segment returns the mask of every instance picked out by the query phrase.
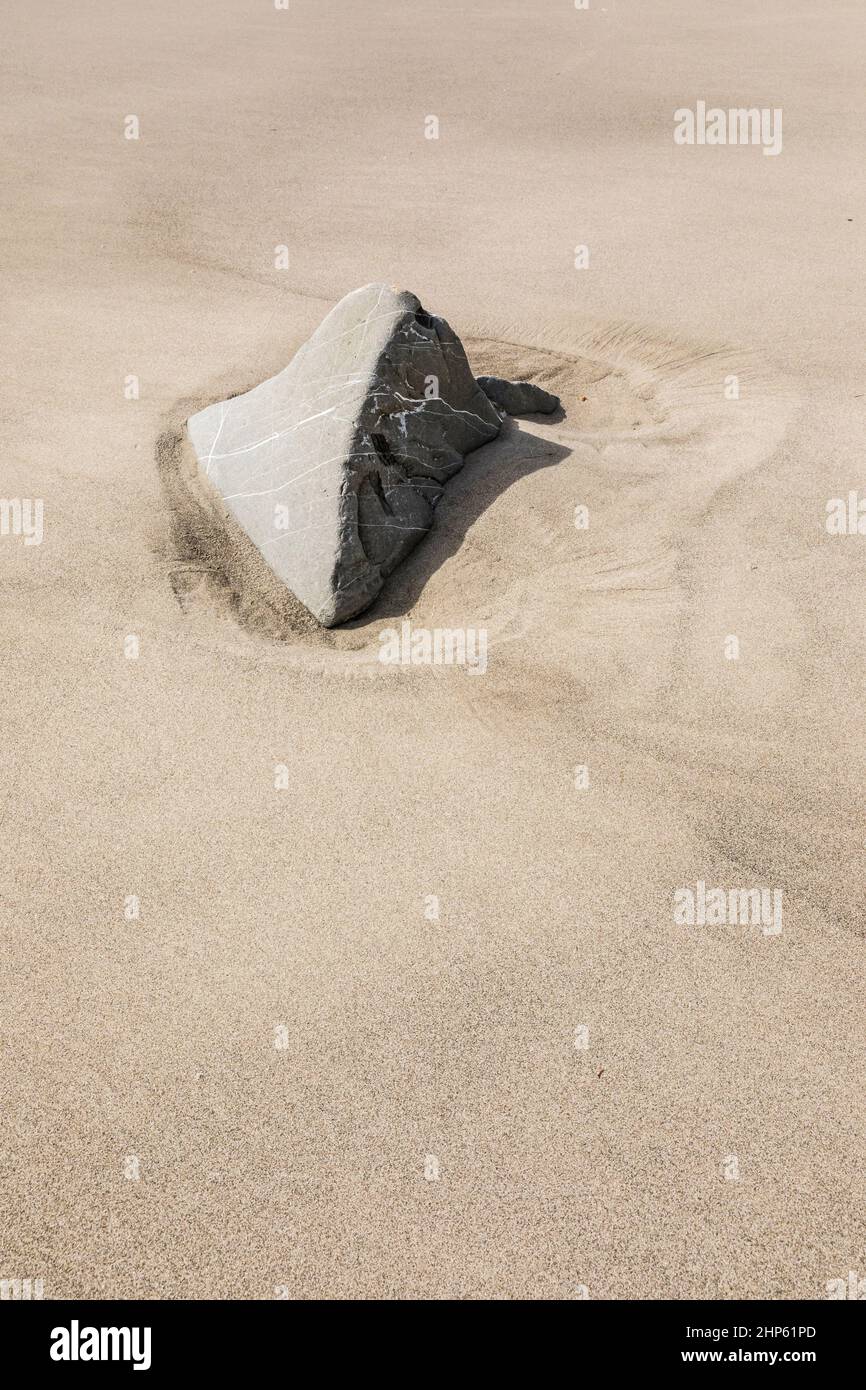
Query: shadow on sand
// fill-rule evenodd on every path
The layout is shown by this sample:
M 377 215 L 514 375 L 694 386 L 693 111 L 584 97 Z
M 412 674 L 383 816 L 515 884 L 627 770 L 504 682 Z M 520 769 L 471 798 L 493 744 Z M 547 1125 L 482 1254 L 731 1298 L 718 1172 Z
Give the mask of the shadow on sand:
M 511 418 L 507 418 L 497 439 L 469 454 L 462 470 L 449 482 L 436 510 L 433 526 L 417 547 L 386 580 L 383 590 L 371 606 L 356 618 L 341 626 L 343 631 L 358 630 L 390 618 L 404 617 L 415 605 L 432 575 L 462 547 L 467 533 L 482 514 L 514 483 L 540 469 L 553 466 L 569 455 L 570 450 L 552 440 L 532 433 L 533 422 L 556 423 L 566 417 L 560 408 L 550 416 L 524 417 L 525 423 L 519 428 Z M 491 575 L 491 585 L 496 583 L 495 575 Z

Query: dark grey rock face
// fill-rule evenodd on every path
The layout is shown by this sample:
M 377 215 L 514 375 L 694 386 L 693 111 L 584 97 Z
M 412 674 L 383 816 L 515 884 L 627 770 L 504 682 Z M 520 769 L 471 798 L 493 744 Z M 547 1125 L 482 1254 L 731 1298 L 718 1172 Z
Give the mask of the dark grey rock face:
M 530 383 L 524 382 L 513 382 L 490 376 L 478 377 L 478 384 L 493 403 L 509 415 L 520 415 L 536 413 L 551 413 L 558 409 L 560 404 L 559 398 Z
M 444 320 L 426 312 L 413 294 L 375 283 L 351 293 L 338 303 L 282 373 L 242 395 L 218 403 L 189 418 L 186 428 L 196 456 L 194 487 L 229 530 L 238 525 L 250 562 L 270 587 L 275 577 L 327 628 L 355 617 L 373 601 L 388 575 L 428 532 L 446 481 L 462 468 L 466 454 L 498 436 L 504 419 L 493 403 L 497 395 L 476 383 L 460 340 Z M 527 385 L 487 379 L 517 409 L 555 409 L 556 399 Z
M 503 420 L 474 379 L 461 342 L 444 320 L 425 312 L 416 296 L 376 283 L 347 295 L 331 312 L 283 372 L 243 395 L 214 405 L 191 417 L 186 426 L 206 485 L 252 541 L 272 571 L 325 627 L 353 618 L 373 601 L 387 576 L 428 531 L 446 481 L 462 467 L 466 454 L 497 436 Z

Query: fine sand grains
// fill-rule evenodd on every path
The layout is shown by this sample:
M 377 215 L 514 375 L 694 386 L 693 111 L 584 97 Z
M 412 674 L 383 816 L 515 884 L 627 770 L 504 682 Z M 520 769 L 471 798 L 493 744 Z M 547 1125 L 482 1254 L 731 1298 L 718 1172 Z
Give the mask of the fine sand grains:
M 47 1297 L 628 1298 L 823 1298 L 828 1281 L 864 1269 L 863 958 L 863 537 L 827 535 L 826 504 L 863 480 L 863 201 L 853 113 L 863 97 L 848 56 L 862 47 L 866 18 L 856 5 L 810 25 L 779 0 L 733 15 L 708 0 L 574 8 L 546 0 L 442 7 L 418 0 L 268 5 L 91 0 L 75 6 L 17 6 L 1 131 L 8 182 L 2 496 L 44 500 L 43 544 L 0 536 L 4 777 L 0 797 L 0 1278 L 42 1278 Z M 196 409 L 277 373 L 345 291 L 376 279 L 405 285 L 449 319 L 478 372 L 530 379 L 563 397 L 564 416 L 515 421 L 450 484 L 432 531 L 357 623 L 326 634 L 293 605 L 252 594 L 186 486 L 180 424 Z M 672 113 L 696 100 L 784 109 L 784 151 L 676 146 Z M 698 885 L 781 890 L 784 928 L 678 925 L 673 894 Z M 381 632 L 484 629 L 487 668 L 382 664 Z

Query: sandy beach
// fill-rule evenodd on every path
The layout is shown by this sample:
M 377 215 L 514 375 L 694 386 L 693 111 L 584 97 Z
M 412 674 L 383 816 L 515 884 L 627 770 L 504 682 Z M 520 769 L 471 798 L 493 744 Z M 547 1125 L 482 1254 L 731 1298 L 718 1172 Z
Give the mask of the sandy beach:
M 6 743 L 0 805 L 0 1278 L 42 1278 L 46 1299 L 813 1299 L 866 1263 L 863 957 L 866 535 L 828 532 L 827 502 L 863 490 L 866 426 L 862 52 L 866 15 L 858 0 L 803 6 L 784 0 L 608 0 L 579 12 L 569 0 L 294 0 L 282 11 L 267 0 L 82 0 L 74 6 L 5 5 L 2 498 L 43 502 L 43 535 L 0 534 L 0 687 Z M 300 617 L 277 634 L 210 561 L 185 509 L 176 471 L 187 417 L 282 370 L 339 298 L 375 280 L 410 289 L 462 337 L 474 371 L 535 382 L 562 397 L 561 416 L 514 420 L 450 482 L 432 530 L 361 618 L 328 631 Z M 783 148 L 675 143 L 674 112 L 697 104 L 782 111 Z M 382 665 L 381 632 L 412 628 L 485 630 L 487 668 Z M 781 893 L 782 924 L 676 920 L 675 894 L 700 888 Z

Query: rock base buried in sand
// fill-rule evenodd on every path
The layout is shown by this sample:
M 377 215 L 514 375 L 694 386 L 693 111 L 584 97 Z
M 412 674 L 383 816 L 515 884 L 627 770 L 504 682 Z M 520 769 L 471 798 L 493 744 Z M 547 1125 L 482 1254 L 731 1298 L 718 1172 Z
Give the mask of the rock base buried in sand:
M 500 409 L 511 415 L 521 415 L 537 413 L 551 414 L 560 407 L 559 398 L 532 384 L 523 381 L 514 382 L 491 376 L 478 377 L 478 384 L 493 403 Z
M 226 524 L 239 526 L 269 570 L 326 628 L 353 618 L 372 602 L 390 573 L 427 533 L 446 481 L 462 468 L 466 454 L 498 436 L 503 418 L 474 378 L 460 340 L 444 320 L 426 312 L 413 294 L 375 283 L 349 294 L 333 309 L 283 372 L 244 394 L 214 405 L 189 418 L 186 427 L 197 458 L 198 482 Z

